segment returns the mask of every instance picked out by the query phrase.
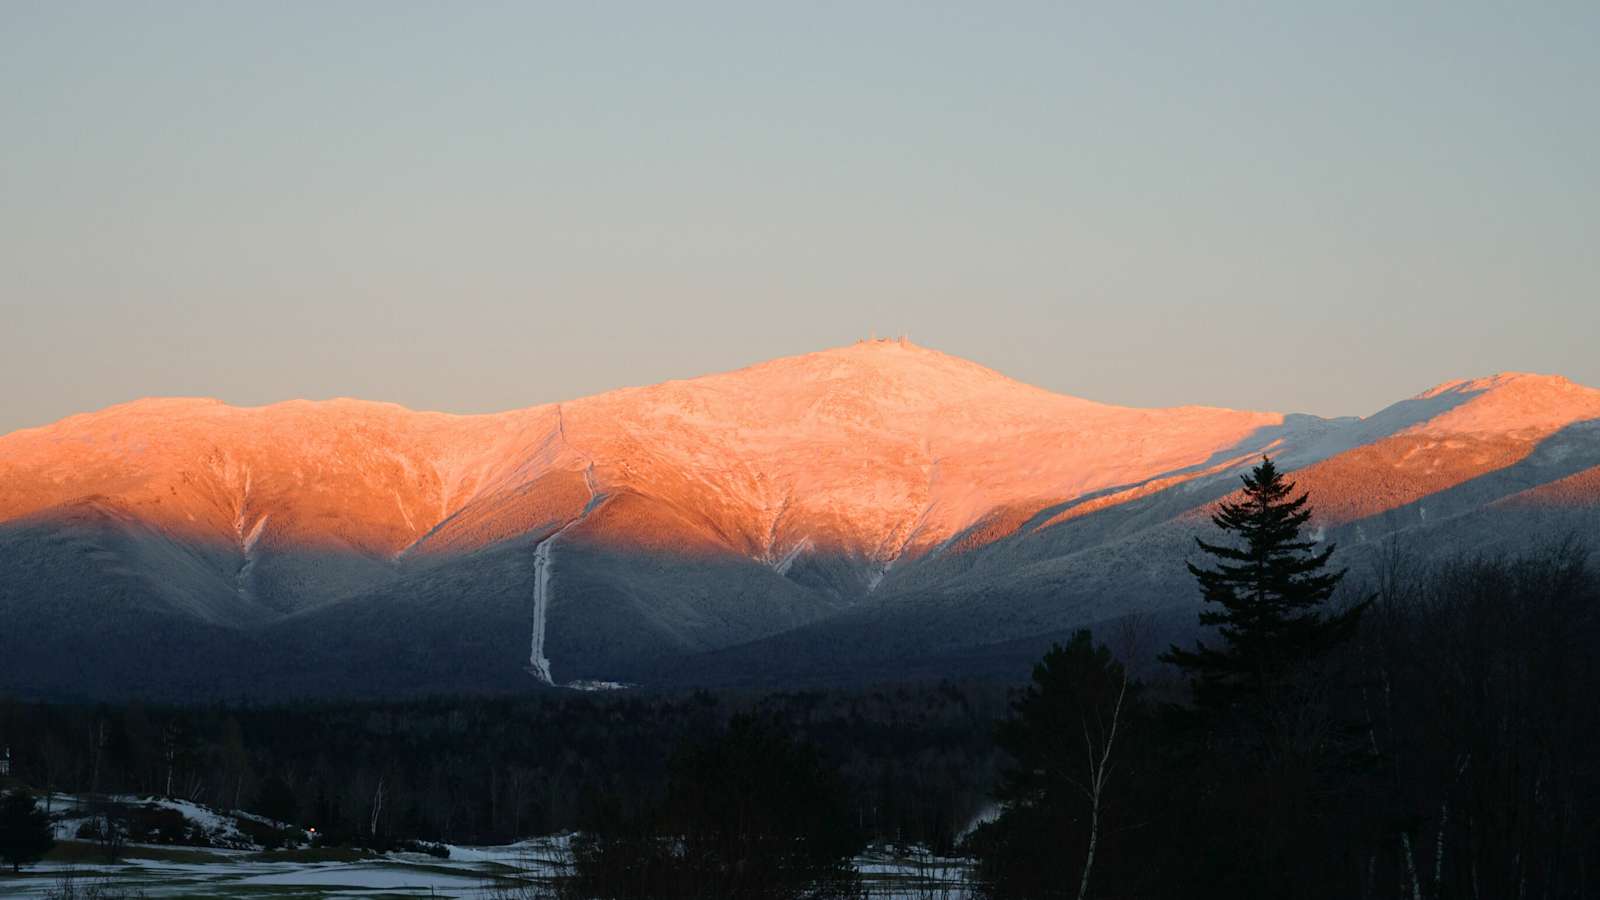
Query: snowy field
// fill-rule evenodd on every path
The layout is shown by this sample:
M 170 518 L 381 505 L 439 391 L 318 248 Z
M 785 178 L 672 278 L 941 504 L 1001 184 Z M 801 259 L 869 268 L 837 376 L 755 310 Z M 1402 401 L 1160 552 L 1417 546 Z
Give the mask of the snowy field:
M 547 838 L 501 847 L 451 847 L 448 860 L 422 854 L 363 855 L 348 850 L 256 851 L 145 846 L 129 846 L 118 863 L 49 861 L 32 866 L 20 876 L 0 875 L 0 896 L 23 898 L 82 896 L 92 888 L 102 896 L 191 897 L 394 897 L 415 896 L 493 900 L 542 897 L 562 857 L 564 838 Z M 911 849 L 878 848 L 858 858 L 857 865 L 873 898 L 963 898 L 961 862 L 937 859 Z M 85 856 L 94 848 L 80 845 Z
M 156 897 L 328 897 L 407 896 L 468 897 L 535 896 L 553 870 L 541 862 L 554 840 L 497 848 L 452 848 L 451 859 L 444 860 L 423 854 L 370 855 L 341 849 L 267 852 L 201 848 L 129 846 L 120 862 L 50 861 L 30 867 L 23 875 L 0 878 L 0 895 L 39 898 L 64 895 L 68 883 L 81 892 L 93 887 L 104 893 Z M 92 847 L 84 845 L 84 856 L 92 857 Z
M 180 800 L 123 797 L 105 798 L 126 806 L 156 806 L 177 812 L 202 831 L 212 846 L 127 844 L 117 862 L 106 862 L 97 843 L 76 838 L 83 823 L 93 818 L 91 809 L 79 798 L 58 794 L 50 798 L 58 846 L 47 861 L 30 866 L 20 875 L 0 872 L 0 896 L 23 898 L 79 897 L 395 897 L 416 896 L 502 900 L 541 897 L 565 864 L 568 837 L 537 838 L 506 846 L 479 847 L 447 845 L 447 859 L 423 853 L 374 854 L 345 848 L 302 848 L 268 851 L 253 845 L 246 832 L 249 820 L 284 827 L 252 816 L 221 812 Z M 962 898 L 963 863 L 937 858 L 916 847 L 874 847 L 855 861 L 871 896 L 886 898 Z

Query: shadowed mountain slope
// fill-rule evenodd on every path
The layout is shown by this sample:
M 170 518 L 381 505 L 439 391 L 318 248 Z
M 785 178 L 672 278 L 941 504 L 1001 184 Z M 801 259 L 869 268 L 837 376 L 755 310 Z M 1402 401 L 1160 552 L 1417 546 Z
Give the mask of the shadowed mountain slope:
M 917 662 L 918 671 L 970 667 L 991 648 L 1030 647 L 1042 635 L 1143 610 L 1180 617 L 1196 603 L 1181 566 L 1212 505 L 1236 487 L 1238 471 L 1270 452 L 1313 494 L 1320 536 L 1341 543 L 1347 563 L 1362 546 L 1400 533 L 1424 549 L 1479 548 L 1561 531 L 1593 533 L 1600 496 L 1600 392 L 1555 377 L 1513 374 L 1443 385 L 1360 420 L 1207 408 L 1129 409 L 1049 393 L 956 358 L 901 342 L 875 341 L 769 362 L 746 369 L 493 415 L 453 416 L 349 399 L 242 408 L 194 398 L 139 401 L 0 437 L 0 687 L 46 695 L 265 696 L 517 689 L 580 678 L 686 682 L 837 680 Z

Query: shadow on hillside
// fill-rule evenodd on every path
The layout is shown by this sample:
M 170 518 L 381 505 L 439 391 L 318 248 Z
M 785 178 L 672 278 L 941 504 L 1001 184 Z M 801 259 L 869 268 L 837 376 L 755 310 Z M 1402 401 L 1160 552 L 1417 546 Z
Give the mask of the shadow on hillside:
M 1600 465 L 1600 418 L 1570 423 L 1539 442 L 1527 456 L 1515 463 L 1483 474 L 1423 498 L 1332 529 L 1332 536 L 1368 541 L 1411 529 L 1431 525 L 1473 512 L 1526 491 L 1546 485 Z
M 1287 414 L 1281 424 L 1258 428 L 1231 446 L 1218 450 L 1201 462 L 1154 474 L 1149 478 L 1111 486 L 1041 508 L 1018 527 L 1015 534 L 1028 535 L 1040 530 L 1055 517 L 1097 500 L 1138 489 L 1169 479 L 1198 476 L 1223 466 L 1215 475 L 1219 477 L 1255 464 L 1258 454 L 1271 454 L 1287 468 L 1302 468 L 1359 446 L 1382 440 L 1442 414 L 1484 393 L 1484 389 L 1469 389 L 1461 383 L 1432 396 L 1407 399 L 1391 405 L 1366 418 L 1349 417 L 1329 419 L 1302 413 Z M 967 535 L 984 526 L 980 521 L 946 540 L 928 556 L 935 557 L 946 547 L 958 545 Z M 1152 498 L 1178 488 L 1193 489 L 1180 484 L 1153 493 Z
M 1152 618 L 1164 645 L 1192 634 L 1197 597 L 1181 562 L 1202 522 L 1197 513 L 1239 487 L 1230 477 L 1172 487 L 1070 520 L 1026 538 L 1004 540 L 956 558 L 933 560 L 912 588 L 886 602 L 769 639 L 675 662 L 659 674 L 665 681 L 698 680 L 747 684 L 841 683 L 881 677 L 1001 676 L 1020 672 L 1047 647 L 1079 627 L 1113 627 L 1122 617 L 1104 604 L 1108 590 Z M 1600 466 L 1600 418 L 1570 424 L 1541 441 L 1523 460 L 1401 507 L 1337 528 L 1327 536 L 1350 551 L 1363 543 L 1473 513 L 1518 494 Z M 1059 571 L 1034 567 L 1081 554 L 1080 560 Z M 1427 545 L 1429 555 L 1455 551 L 1455 539 Z M 1194 512 L 1192 529 L 1177 521 Z

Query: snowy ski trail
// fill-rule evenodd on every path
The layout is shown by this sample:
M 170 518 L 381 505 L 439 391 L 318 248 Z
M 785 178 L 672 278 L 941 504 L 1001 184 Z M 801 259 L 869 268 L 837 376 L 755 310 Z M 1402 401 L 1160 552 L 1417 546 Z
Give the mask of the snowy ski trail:
M 537 544 L 534 551 L 534 574 L 533 619 L 528 670 L 545 685 L 556 686 L 551 669 L 551 662 L 545 654 L 548 609 L 551 599 L 551 581 L 554 544 L 562 535 L 585 519 L 605 497 L 597 490 L 593 461 L 590 457 L 583 474 L 589 497 L 581 511 L 552 534 Z M 558 432 L 565 444 L 564 420 L 558 406 Z

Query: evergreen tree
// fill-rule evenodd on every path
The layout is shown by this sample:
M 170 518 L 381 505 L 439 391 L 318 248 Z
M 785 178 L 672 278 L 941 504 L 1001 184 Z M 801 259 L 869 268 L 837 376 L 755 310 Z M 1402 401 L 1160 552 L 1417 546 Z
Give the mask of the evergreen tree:
M 1222 504 L 1211 520 L 1231 540 L 1215 543 L 1197 540 L 1215 567 L 1187 566 L 1200 584 L 1206 606 L 1199 622 L 1217 628 L 1221 643 L 1184 650 L 1174 646 L 1161 658 L 1182 668 L 1193 686 L 1196 709 L 1169 708 L 1170 807 L 1185 825 L 1173 837 L 1187 846 L 1164 877 L 1170 891 L 1183 884 L 1208 884 L 1210 895 L 1243 900 L 1254 898 L 1349 896 L 1348 885 L 1338 887 L 1340 859 L 1325 850 L 1343 840 L 1333 811 L 1360 783 L 1350 768 L 1355 750 L 1345 673 L 1328 652 L 1353 635 L 1366 603 L 1338 613 L 1326 608 L 1345 573 L 1328 567 L 1335 548 L 1301 537 L 1312 512 L 1308 494 L 1297 492 L 1269 458 L 1245 476 L 1242 497 Z
M 1330 543 L 1318 553 L 1316 542 L 1301 539 L 1301 530 L 1311 516 L 1308 492 L 1293 497 L 1295 484 L 1286 480 L 1270 458 L 1264 457 L 1262 463 L 1245 476 L 1242 500 L 1222 503 L 1212 523 L 1238 540 L 1239 547 L 1196 540 L 1201 550 L 1217 559 L 1215 569 L 1186 564 L 1201 586 L 1205 602 L 1221 608 L 1200 613 L 1200 624 L 1217 626 L 1223 646 L 1213 648 L 1198 641 L 1193 651 L 1173 646 L 1161 658 L 1182 668 L 1195 682 L 1196 700 L 1203 707 L 1227 707 L 1251 697 L 1260 699 L 1294 666 L 1319 656 L 1352 635 L 1366 603 L 1339 613 L 1325 614 L 1324 607 L 1346 573 L 1327 567 L 1336 547 Z
M 1091 893 L 1134 894 L 1140 868 L 1148 864 L 1138 852 L 1128 853 L 1130 823 L 1123 818 L 1151 775 L 1143 764 L 1146 723 L 1142 688 L 1104 644 L 1095 644 L 1089 630 L 1078 630 L 1065 646 L 1055 645 L 1033 669 L 1032 684 L 1014 700 L 1011 715 L 996 728 L 996 743 L 1012 760 L 1002 770 L 993 795 L 1003 811 L 996 820 L 979 827 L 967 845 L 979 861 L 977 874 L 985 896 L 996 898 L 1082 897 Z
M 38 807 L 34 797 L 19 788 L 0 798 L 0 858 L 12 864 L 14 872 L 20 871 L 21 865 L 38 862 L 55 844 L 47 814 Z

